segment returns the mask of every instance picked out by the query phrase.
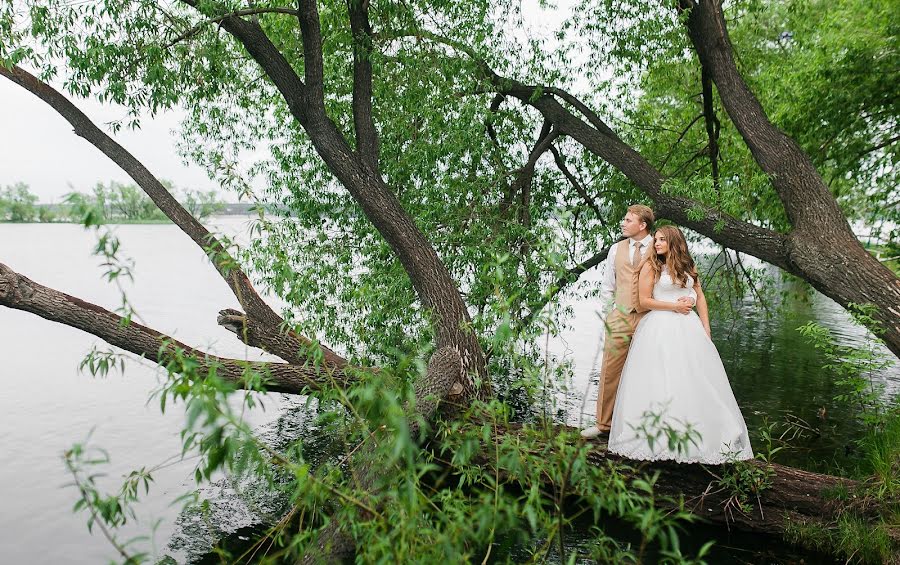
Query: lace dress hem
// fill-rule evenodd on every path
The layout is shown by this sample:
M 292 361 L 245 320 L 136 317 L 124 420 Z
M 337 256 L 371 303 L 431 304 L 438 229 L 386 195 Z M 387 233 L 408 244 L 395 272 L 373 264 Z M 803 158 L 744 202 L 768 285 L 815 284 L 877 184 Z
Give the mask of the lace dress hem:
M 693 464 L 697 463 L 714 465 L 718 465 L 753 459 L 753 455 L 742 452 L 734 453 L 723 453 L 718 455 L 710 456 L 693 457 L 687 454 L 680 454 L 667 451 L 654 452 L 649 449 L 638 448 L 633 450 L 622 450 L 615 448 L 609 448 L 609 452 L 631 460 L 644 461 L 673 461 L 680 464 Z

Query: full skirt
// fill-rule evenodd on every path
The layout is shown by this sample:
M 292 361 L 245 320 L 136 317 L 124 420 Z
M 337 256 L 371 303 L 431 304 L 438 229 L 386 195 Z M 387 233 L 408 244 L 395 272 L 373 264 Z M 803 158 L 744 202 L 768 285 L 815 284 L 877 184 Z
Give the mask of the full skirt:
M 620 380 L 608 444 L 609 451 L 635 460 L 673 460 L 679 462 L 716 464 L 753 458 L 746 425 L 736 401 L 717 350 L 706 334 L 698 316 L 693 311 L 686 315 L 667 311 L 651 311 L 638 323 Z

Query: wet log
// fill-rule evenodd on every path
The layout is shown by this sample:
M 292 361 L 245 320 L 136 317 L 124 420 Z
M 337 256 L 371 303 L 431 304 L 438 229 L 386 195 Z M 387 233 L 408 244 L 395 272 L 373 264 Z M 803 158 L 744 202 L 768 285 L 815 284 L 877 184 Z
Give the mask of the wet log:
M 783 536 L 790 525 L 815 524 L 826 527 L 835 522 L 846 505 L 835 496 L 841 490 L 851 493 L 858 489 L 859 483 L 850 479 L 807 471 L 774 463 L 769 464 L 758 460 L 747 461 L 746 465 L 768 474 L 769 485 L 757 493 L 748 493 L 744 504 L 738 504 L 734 490 L 723 485 L 722 480 L 731 471 L 728 465 L 711 465 L 678 463 L 671 461 L 632 461 L 607 452 L 605 444 L 599 442 L 589 455 L 589 461 L 598 465 L 607 460 L 612 460 L 635 468 L 635 476 L 659 474 L 655 489 L 659 494 L 675 499 L 683 498 L 685 509 L 714 524 L 719 524 L 731 530 Z
M 673 501 L 683 500 L 684 508 L 706 521 L 733 531 L 772 535 L 785 538 L 792 528 L 813 526 L 828 530 L 834 530 L 842 513 L 852 512 L 856 517 L 871 521 L 873 525 L 882 521 L 884 501 L 880 503 L 862 496 L 862 484 L 858 481 L 758 460 L 746 461 L 745 471 L 756 469 L 768 475 L 765 488 L 746 497 L 743 504 L 738 504 L 735 490 L 724 485 L 722 478 L 737 471 L 733 465 L 684 464 L 671 461 L 633 461 L 607 452 L 605 441 L 590 441 L 591 448 L 587 458 L 592 465 L 604 465 L 609 461 L 617 462 L 636 478 L 658 474 L 655 492 Z M 524 432 L 521 425 L 513 424 L 499 435 L 518 435 Z M 900 549 L 900 527 L 890 526 L 888 532 Z M 554 432 L 577 436 L 577 429 L 559 425 Z

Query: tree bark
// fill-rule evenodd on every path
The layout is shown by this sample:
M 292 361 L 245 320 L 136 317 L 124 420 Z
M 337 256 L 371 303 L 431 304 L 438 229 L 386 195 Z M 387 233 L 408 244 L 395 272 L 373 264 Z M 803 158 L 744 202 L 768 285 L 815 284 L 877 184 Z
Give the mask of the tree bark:
M 373 170 L 374 160 L 355 153 L 334 122 L 325 111 L 324 98 L 322 41 L 318 11 L 314 0 L 300 0 L 299 18 L 304 50 L 304 80 L 299 77 L 289 62 L 267 36 L 258 23 L 235 17 L 223 18 L 221 26 L 241 43 L 278 89 L 295 119 L 304 128 L 317 152 L 331 171 L 361 207 L 365 215 L 394 251 L 407 273 L 425 310 L 431 317 L 436 336 L 437 349 L 452 347 L 459 352 L 465 369 L 460 381 L 452 388 L 450 396 L 460 403 L 474 396 L 487 398 L 492 395 L 483 350 L 472 329 L 469 314 L 456 284 L 432 246 L 377 171 Z M 356 64 L 358 83 L 356 113 L 364 124 L 368 124 L 368 108 L 361 98 L 368 94 L 365 86 L 367 74 L 364 64 Z M 374 150 L 371 132 L 364 126 L 363 146 L 369 156 Z M 185 4 L 199 9 L 196 0 L 180 0 Z M 365 9 L 362 4 L 353 9 Z
M 29 312 L 49 320 L 81 330 L 101 338 L 108 343 L 166 367 L 184 357 L 193 357 L 199 364 L 197 374 L 204 376 L 211 374 L 246 389 L 248 372 L 252 371 L 262 376 L 267 391 L 300 394 L 336 386 L 345 387 L 353 384 L 357 378 L 349 368 L 321 367 L 297 364 L 250 362 L 220 357 L 198 350 L 162 333 L 134 321 L 126 322 L 122 317 L 99 306 L 39 284 L 0 263 L 0 306 Z

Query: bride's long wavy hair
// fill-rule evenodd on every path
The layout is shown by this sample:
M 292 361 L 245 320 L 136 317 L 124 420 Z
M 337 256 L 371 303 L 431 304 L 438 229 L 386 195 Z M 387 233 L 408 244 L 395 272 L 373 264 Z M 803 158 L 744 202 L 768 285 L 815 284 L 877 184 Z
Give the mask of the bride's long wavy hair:
M 688 277 L 692 277 L 695 282 L 698 277 L 695 264 L 688 250 L 686 240 L 679 228 L 669 225 L 658 227 L 654 235 L 654 240 L 660 235 L 664 236 L 668 243 L 668 252 L 664 255 L 659 255 L 654 251 L 648 254 L 647 261 L 655 273 L 655 280 L 659 280 L 664 266 L 665 266 L 674 283 L 686 288 Z

